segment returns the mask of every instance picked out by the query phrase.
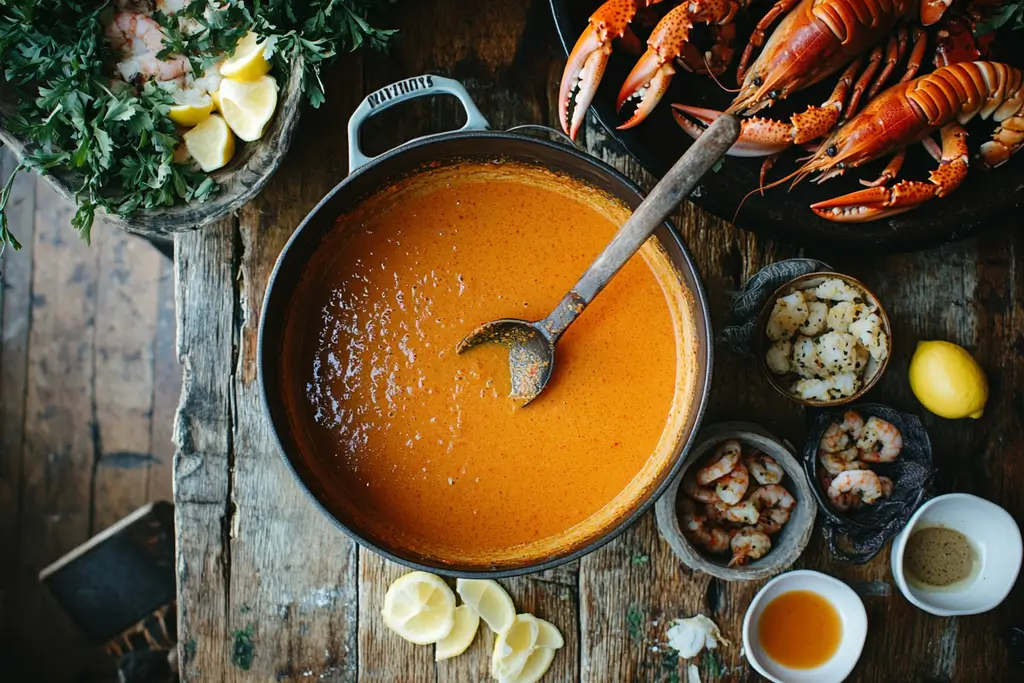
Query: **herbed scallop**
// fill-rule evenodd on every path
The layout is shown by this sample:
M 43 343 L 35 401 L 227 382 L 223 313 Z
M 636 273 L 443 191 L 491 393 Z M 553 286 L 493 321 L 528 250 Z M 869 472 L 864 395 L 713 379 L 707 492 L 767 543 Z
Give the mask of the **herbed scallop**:
M 830 401 L 854 395 L 863 384 L 863 375 L 871 357 L 880 363 L 888 354 L 888 338 L 882 330 L 881 318 L 864 291 L 840 278 L 828 278 L 816 286 L 794 291 L 776 300 L 767 321 L 765 334 L 773 343 L 766 352 L 766 363 L 770 372 L 780 376 L 796 376 L 788 388 L 793 394 L 807 400 Z

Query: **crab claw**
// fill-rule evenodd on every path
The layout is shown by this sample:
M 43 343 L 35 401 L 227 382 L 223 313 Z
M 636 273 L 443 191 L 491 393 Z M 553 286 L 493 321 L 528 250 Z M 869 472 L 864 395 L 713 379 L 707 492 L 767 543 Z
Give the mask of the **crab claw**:
M 874 187 L 857 191 L 835 198 L 812 204 L 810 208 L 820 217 L 831 221 L 852 223 L 867 222 L 895 215 L 909 211 L 937 196 L 939 187 L 930 183 L 914 181 L 903 181 L 891 187 Z
M 769 119 L 755 117 L 742 120 L 740 137 L 727 153 L 731 157 L 758 157 L 774 155 L 793 145 L 791 125 Z M 699 137 L 707 127 L 723 113 L 715 110 L 677 104 L 672 104 L 673 114 L 678 124 L 695 139 Z

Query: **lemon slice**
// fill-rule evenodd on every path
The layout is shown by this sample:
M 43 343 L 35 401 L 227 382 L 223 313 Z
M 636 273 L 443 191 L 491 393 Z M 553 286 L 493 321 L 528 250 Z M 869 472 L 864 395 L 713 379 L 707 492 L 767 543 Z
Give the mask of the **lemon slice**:
M 231 128 L 240 139 L 251 142 L 261 138 L 276 109 L 278 97 L 278 87 L 275 79 L 271 76 L 262 76 L 257 80 L 246 82 L 226 79 L 222 82 L 218 95 L 220 112 Z
M 235 143 L 234 136 L 223 118 L 214 114 L 208 116 L 200 123 L 183 135 L 186 149 L 204 171 L 209 173 L 222 167 L 230 161 L 235 151 Z
M 564 644 L 564 640 L 559 630 L 554 625 L 547 621 L 539 618 L 535 618 L 538 623 L 538 635 L 536 643 L 536 647 L 540 647 L 554 649 L 560 649 Z
M 255 81 L 269 72 L 271 66 L 264 55 L 266 40 L 260 42 L 259 37 L 254 32 L 250 32 L 237 43 L 233 56 L 222 61 L 220 68 L 220 74 L 226 78 L 242 81 Z
M 499 635 L 495 642 L 491 666 L 491 675 L 502 683 L 534 683 L 540 679 L 549 668 L 555 656 L 555 649 L 540 644 L 546 642 L 562 646 L 562 638 L 554 626 L 529 614 L 518 614 L 508 632 Z
M 443 639 L 437 642 L 435 653 L 435 661 L 440 661 L 454 657 L 463 653 L 472 644 L 479 626 L 480 617 L 474 610 L 466 605 L 460 605 L 455 608 L 454 625 L 450 633 Z
M 495 580 L 458 579 L 456 589 L 465 604 L 474 610 L 488 625 L 497 634 L 503 634 L 511 628 L 516 618 L 515 607 L 508 593 Z
M 194 127 L 209 117 L 214 107 L 214 103 L 210 96 L 204 94 L 195 102 L 172 105 L 168 113 L 168 117 L 178 125 L 186 127 Z
M 413 643 L 424 645 L 443 641 L 452 631 L 455 624 L 455 596 L 446 583 L 436 575 L 418 571 L 405 575 L 395 580 L 386 591 L 382 613 L 385 624 L 403 638 Z

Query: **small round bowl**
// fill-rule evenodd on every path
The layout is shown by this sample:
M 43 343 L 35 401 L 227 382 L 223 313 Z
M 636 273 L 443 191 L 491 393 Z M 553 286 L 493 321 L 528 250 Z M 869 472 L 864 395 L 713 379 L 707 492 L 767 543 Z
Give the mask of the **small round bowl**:
M 779 573 L 793 564 L 806 547 L 813 529 L 816 510 L 813 494 L 800 464 L 787 447 L 766 430 L 758 425 L 744 422 L 726 422 L 709 426 L 701 430 L 679 473 L 656 504 L 656 516 L 660 534 L 686 566 L 728 581 L 743 581 L 764 579 Z M 772 548 L 764 557 L 740 566 L 728 567 L 727 560 L 711 556 L 697 549 L 686 539 L 681 530 L 677 510 L 677 500 L 682 479 L 694 464 L 701 461 L 720 444 L 728 439 L 736 439 L 746 446 L 756 448 L 777 461 L 785 469 L 786 477 L 782 483 L 796 499 L 797 503 L 787 523 L 772 539 Z
M 747 658 L 756 671 L 773 683 L 840 683 L 851 673 L 862 652 L 867 632 L 867 616 L 863 603 L 857 594 L 842 581 L 816 571 L 798 570 L 785 573 L 769 582 L 755 595 L 745 615 L 742 630 L 743 647 Z M 778 596 L 793 590 L 808 590 L 821 595 L 836 609 L 842 622 L 842 639 L 836 653 L 823 665 L 810 669 L 794 669 L 781 665 L 768 657 L 761 646 L 758 630 L 758 623 L 767 605 Z
M 807 274 L 794 278 L 777 289 L 766 301 L 755 322 L 756 338 L 755 349 L 763 372 L 772 387 L 787 398 L 803 405 L 824 408 L 844 405 L 859 399 L 875 385 L 885 371 L 892 353 L 892 334 L 889 320 L 886 310 L 874 293 L 858 280 L 845 274 L 833 272 L 818 272 Z M 881 321 L 881 327 L 888 340 L 886 357 L 880 362 L 870 358 L 862 375 L 862 386 L 851 396 L 825 401 L 803 398 L 791 392 L 788 385 L 797 376 L 793 374 L 780 376 L 772 372 L 768 367 L 766 354 L 772 343 L 766 333 L 768 319 L 777 300 L 798 290 L 806 290 L 817 286 L 828 279 L 839 279 L 865 293 L 865 301 L 875 306 Z
M 900 534 L 894 539 L 891 555 L 892 574 L 899 589 L 910 602 L 924 611 L 940 616 L 972 615 L 989 611 L 997 606 L 1006 598 L 1016 581 L 1022 562 L 1022 542 L 1019 527 L 1010 514 L 995 503 L 969 494 L 954 493 L 936 497 L 920 507 Z M 969 540 L 978 556 L 978 571 L 973 577 L 953 586 L 928 588 L 908 581 L 904 569 L 904 560 L 907 542 L 915 529 L 943 526 L 963 533 Z

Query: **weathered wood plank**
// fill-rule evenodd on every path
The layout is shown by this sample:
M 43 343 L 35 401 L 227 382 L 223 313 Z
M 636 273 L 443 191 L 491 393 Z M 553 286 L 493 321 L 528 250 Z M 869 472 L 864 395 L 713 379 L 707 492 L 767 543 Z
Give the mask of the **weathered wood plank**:
M 91 534 L 103 530 L 146 502 L 148 472 L 154 457 L 149 450 L 153 416 L 153 347 L 156 334 L 160 270 L 164 259 L 153 246 L 110 225 L 101 224 L 93 232 L 93 249 L 98 259 L 96 339 L 92 362 L 95 369 L 93 409 L 95 446 L 97 450 L 93 476 Z
M 149 451 L 153 458 L 148 470 L 146 497 L 150 501 L 173 500 L 173 472 L 174 446 L 172 438 L 173 423 L 181 392 L 182 371 L 177 358 L 175 340 L 174 266 L 172 261 L 164 259 L 160 265 L 161 275 L 158 285 L 158 306 L 156 327 L 153 345 L 153 387 L 152 414 Z
M 229 217 L 210 229 L 176 236 L 175 263 L 177 326 L 177 350 L 183 369 L 181 401 L 175 419 L 173 437 L 176 447 L 174 462 L 179 622 L 179 658 L 182 681 L 220 680 L 223 672 L 230 670 L 233 645 L 229 631 L 230 536 L 235 513 L 230 494 L 231 447 L 233 411 L 232 372 L 234 365 L 234 325 L 236 309 L 235 219 Z
M 432 683 L 436 680 L 433 647 L 415 645 L 404 640 L 385 626 L 380 614 L 387 588 L 396 578 L 410 571 L 364 548 L 359 548 L 358 649 L 358 682 L 363 683 L 389 683 L 396 680 L 405 683 Z
M 82 637 L 35 579 L 39 570 L 88 538 L 91 494 L 90 480 L 95 457 L 93 410 L 94 369 L 92 364 L 96 310 L 97 255 L 70 230 L 71 205 L 56 198 L 40 179 L 35 179 L 38 200 L 35 214 L 34 259 L 25 418 L 21 531 L 17 607 L 18 628 L 26 633 L 46 632 L 51 640 L 30 639 L 20 654 L 38 668 L 35 675 L 46 680 L 67 680 L 87 664 Z M 62 642 L 66 656 L 52 657 L 49 642 Z
M 9 224 L 22 239 L 23 249 L 16 253 L 9 248 L 0 262 L 0 396 L 0 548 L 9 549 L 6 561 L 0 564 L 0 661 L 15 662 L 26 633 L 19 627 L 16 609 L 16 597 L 20 593 L 19 540 L 21 525 L 21 487 L 28 363 L 34 240 L 35 179 L 27 174 L 22 174 L 15 182 L 7 208 Z M 3 150 L 0 154 L 0 184 L 5 183 L 16 164 L 12 155 Z

